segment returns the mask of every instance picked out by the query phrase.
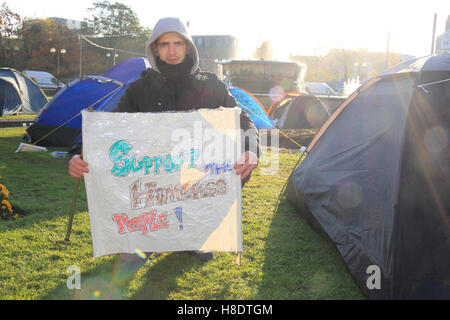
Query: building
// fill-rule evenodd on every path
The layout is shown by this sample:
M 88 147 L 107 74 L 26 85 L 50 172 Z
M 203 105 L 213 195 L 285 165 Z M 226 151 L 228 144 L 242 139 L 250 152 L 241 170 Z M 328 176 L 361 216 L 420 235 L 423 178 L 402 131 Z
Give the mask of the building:
M 75 31 L 76 30 L 80 30 L 82 22 L 81 21 L 65 19 L 65 18 L 52 17 L 48 19 L 50 19 L 57 23 L 67 27 L 68 28 Z
M 446 23 L 445 33 L 442 34 L 436 38 L 436 48 L 435 52 L 439 54 L 446 53 L 450 53 L 450 16 L 448 16 Z
M 218 76 L 226 83 L 228 87 L 238 87 L 248 91 L 258 98 L 259 101 L 268 109 L 273 100 L 277 98 L 286 92 L 304 92 L 304 82 L 307 66 L 303 64 L 295 62 L 288 62 L 268 60 L 230 60 L 220 62 L 222 69 L 222 74 Z
M 239 41 L 236 37 L 228 35 L 196 35 L 192 36 L 199 53 L 199 64 L 201 69 L 207 71 L 217 74 L 221 73 L 219 62 L 225 60 L 229 60 L 236 59 L 239 55 Z
M 274 88 L 278 87 L 287 92 L 296 92 L 304 90 L 304 82 L 307 66 L 303 64 L 295 62 L 288 62 L 268 60 L 230 60 L 220 62 L 223 72 L 221 77 L 228 85 L 243 88 L 255 94 L 269 94 Z

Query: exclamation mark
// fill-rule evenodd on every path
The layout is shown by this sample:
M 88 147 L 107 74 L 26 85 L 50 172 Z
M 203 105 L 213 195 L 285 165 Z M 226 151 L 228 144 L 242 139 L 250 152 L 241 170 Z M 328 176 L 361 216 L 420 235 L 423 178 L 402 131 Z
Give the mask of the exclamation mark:
M 180 224 L 179 227 L 180 230 L 183 230 L 183 225 L 181 223 L 183 222 L 182 213 L 182 207 L 177 207 L 174 209 L 178 220 Z

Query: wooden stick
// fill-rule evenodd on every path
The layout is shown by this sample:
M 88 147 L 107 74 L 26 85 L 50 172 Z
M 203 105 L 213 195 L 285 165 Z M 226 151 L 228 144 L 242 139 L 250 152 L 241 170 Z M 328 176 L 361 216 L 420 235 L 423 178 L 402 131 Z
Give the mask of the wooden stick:
M 242 252 L 238 252 L 237 260 L 236 260 L 235 264 L 239 266 L 241 266 L 242 254 Z
M 80 182 L 81 178 L 75 178 L 74 193 L 73 192 L 72 203 L 71 208 L 69 214 L 69 219 L 68 223 L 65 237 L 65 241 L 70 241 L 70 237 L 72 226 L 74 216 L 75 212 L 77 199 L 79 190 Z M 88 109 L 89 113 L 93 111 L 93 107 L 91 105 Z M 81 146 L 81 152 L 80 157 L 82 158 L 83 153 L 83 149 Z
M 76 204 L 80 183 L 80 178 L 76 178 L 75 180 L 74 191 L 72 199 L 72 203 L 71 208 L 69 214 L 69 219 L 68 223 L 65 237 L 65 241 L 70 241 L 70 235 L 72 227 L 73 220 L 75 212 Z

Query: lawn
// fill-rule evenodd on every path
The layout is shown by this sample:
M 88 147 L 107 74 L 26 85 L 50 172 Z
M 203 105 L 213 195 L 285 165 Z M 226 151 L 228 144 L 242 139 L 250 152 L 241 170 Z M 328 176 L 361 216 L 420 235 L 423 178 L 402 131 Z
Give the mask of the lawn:
M 93 259 L 89 217 L 83 182 L 80 189 L 70 242 L 65 242 L 64 238 L 75 181 L 67 174 L 67 159 L 53 159 L 48 153 L 59 148 L 49 148 L 49 152 L 15 153 L 25 132 L 24 128 L 0 130 L 0 182 L 6 186 L 10 193 L 10 201 L 20 216 L 17 220 L 0 221 L 0 299 L 209 299 L 282 300 L 309 299 L 364 299 L 338 252 L 330 242 L 315 232 L 283 197 L 278 197 L 288 176 L 300 155 L 288 149 L 279 149 L 279 168 L 275 175 L 264 175 L 262 170 L 269 165 L 265 163 L 271 153 L 267 151 L 249 183 L 242 189 L 243 239 L 243 251 L 241 265 L 236 265 L 237 254 L 221 252 L 211 261 L 201 262 L 183 252 L 172 252 L 155 255 L 133 276 L 123 281 L 110 281 L 117 268 L 117 260 L 113 255 Z M 67 286 L 70 266 L 77 266 L 81 272 L 81 289 L 70 290 Z

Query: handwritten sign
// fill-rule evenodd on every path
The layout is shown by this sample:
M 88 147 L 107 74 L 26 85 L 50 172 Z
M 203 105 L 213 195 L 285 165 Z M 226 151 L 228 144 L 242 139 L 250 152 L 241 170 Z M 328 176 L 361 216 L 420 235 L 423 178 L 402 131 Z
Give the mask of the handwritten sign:
M 234 173 L 233 165 L 241 155 L 239 108 L 220 108 L 213 110 L 203 109 L 191 112 L 173 113 L 130 113 L 82 112 L 83 154 L 91 172 L 85 175 L 85 181 L 90 218 L 94 257 L 117 253 L 133 253 L 137 251 L 154 252 L 195 250 L 206 251 L 242 251 L 241 202 L 241 178 Z

